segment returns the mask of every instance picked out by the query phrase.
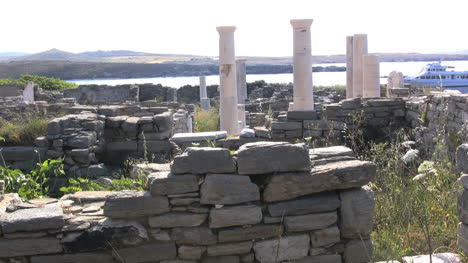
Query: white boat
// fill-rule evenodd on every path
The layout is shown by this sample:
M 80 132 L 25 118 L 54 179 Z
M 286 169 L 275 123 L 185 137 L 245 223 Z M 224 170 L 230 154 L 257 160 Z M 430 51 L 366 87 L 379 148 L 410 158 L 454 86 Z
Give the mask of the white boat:
M 445 87 L 443 88 L 452 87 L 468 87 L 468 71 L 456 71 L 452 70 L 448 71 L 446 70 L 455 67 L 441 65 L 441 62 L 434 62 L 426 65 L 416 76 L 404 78 L 404 83 L 414 86 L 421 87 Z

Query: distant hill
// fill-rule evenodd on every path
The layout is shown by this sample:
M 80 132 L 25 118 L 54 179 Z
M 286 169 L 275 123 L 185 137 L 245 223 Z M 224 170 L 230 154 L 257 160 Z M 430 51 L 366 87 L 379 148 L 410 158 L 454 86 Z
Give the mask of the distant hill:
M 46 51 L 34 54 L 17 57 L 14 58 L 10 60 L 13 61 L 89 61 L 87 62 L 95 61 L 99 61 L 95 59 L 95 58 L 80 54 L 77 54 L 56 49 L 52 49 Z
M 91 57 L 111 57 L 132 56 L 156 56 L 161 54 L 155 54 L 151 53 L 141 52 L 126 50 L 113 50 L 107 51 L 99 50 L 97 51 L 89 51 L 80 53 L 78 54 L 83 55 Z

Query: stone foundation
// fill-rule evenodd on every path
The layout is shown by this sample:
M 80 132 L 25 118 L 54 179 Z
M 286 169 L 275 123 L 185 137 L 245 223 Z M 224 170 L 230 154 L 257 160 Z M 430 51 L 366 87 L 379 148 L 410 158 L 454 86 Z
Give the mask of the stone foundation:
M 369 261 L 372 256 L 372 244 L 369 239 L 372 228 L 374 202 L 373 191 L 366 185 L 376 173 L 374 163 L 355 160 L 351 151 L 344 147 L 326 148 L 309 150 L 302 144 L 260 142 L 241 146 L 234 158 L 226 148 L 188 148 L 185 153 L 176 157 L 169 172 L 157 172 L 149 175 L 147 192 L 128 191 L 116 192 L 82 192 L 65 196 L 58 201 L 51 199 L 36 200 L 21 205 L 13 194 L 8 194 L 0 203 L 0 207 L 9 207 L 0 219 L 0 262 L 7 262 L 192 262 L 332 262 L 363 263 Z

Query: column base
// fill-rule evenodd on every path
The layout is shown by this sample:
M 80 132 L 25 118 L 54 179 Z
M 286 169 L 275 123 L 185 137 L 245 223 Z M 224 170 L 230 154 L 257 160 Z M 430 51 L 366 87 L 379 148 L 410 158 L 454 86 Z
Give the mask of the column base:
M 210 110 L 211 106 L 210 103 L 210 99 L 208 98 L 202 98 L 200 102 L 200 106 L 202 110 Z
M 300 110 L 313 110 L 314 108 L 314 102 L 313 97 L 294 97 L 294 105 L 293 110 L 297 111 Z
M 233 97 L 225 97 L 220 99 L 220 131 L 226 131 L 228 135 L 235 135 L 239 134 L 238 115 L 237 97 L 231 96 Z

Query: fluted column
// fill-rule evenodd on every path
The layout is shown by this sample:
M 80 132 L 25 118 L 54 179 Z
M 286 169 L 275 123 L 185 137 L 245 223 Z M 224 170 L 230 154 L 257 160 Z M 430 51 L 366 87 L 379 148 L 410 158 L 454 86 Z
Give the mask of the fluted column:
M 200 101 L 201 109 L 206 110 L 210 110 L 210 100 L 207 95 L 206 81 L 206 77 L 205 76 L 201 76 L 199 77 L 200 83 Z
M 314 109 L 313 93 L 312 72 L 311 38 L 310 27 L 313 21 L 312 19 L 300 19 L 296 20 L 291 20 L 290 22 L 293 28 L 293 66 L 294 88 L 293 110 L 310 110 Z
M 380 97 L 380 79 L 379 58 L 377 55 L 364 55 L 363 58 L 363 97 Z
M 234 32 L 236 28 L 233 26 L 216 27 L 219 34 L 219 62 L 220 68 L 219 72 L 220 78 L 220 130 L 227 131 L 228 135 L 234 135 L 239 133 L 239 129 L 237 104 L 237 94 L 235 53 Z
M 346 39 L 346 98 L 348 99 L 353 98 L 353 36 L 347 36 Z
M 368 51 L 367 38 L 367 34 L 355 34 L 353 37 L 353 97 L 363 97 L 363 55 L 367 55 Z

